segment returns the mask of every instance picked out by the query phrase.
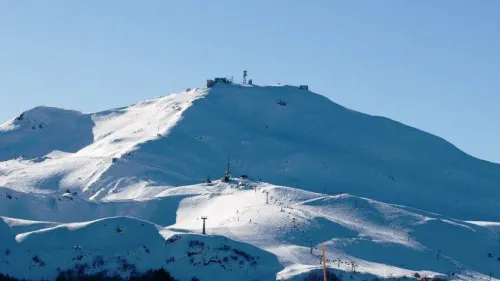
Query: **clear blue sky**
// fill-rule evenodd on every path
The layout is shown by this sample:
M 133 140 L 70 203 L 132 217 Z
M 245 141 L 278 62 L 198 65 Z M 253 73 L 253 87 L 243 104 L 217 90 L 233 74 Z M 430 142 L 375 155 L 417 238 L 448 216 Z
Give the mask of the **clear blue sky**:
M 500 163 L 500 0 L 348 1 L 318 0 L 311 1 L 287 0 L 231 1 L 227 0 L 171 1 L 103 1 L 99 0 L 81 1 L 54 0 L 50 1 L 16 1 L 0 0 L 0 123 L 36 105 L 56 106 L 90 112 L 131 104 L 141 100 L 192 87 L 203 86 L 207 77 L 234 75 L 237 79 L 245 68 L 256 83 L 265 84 L 279 82 L 293 84 L 309 84 L 312 90 L 327 96 L 337 103 L 366 113 L 385 116 L 443 137 L 474 156 Z

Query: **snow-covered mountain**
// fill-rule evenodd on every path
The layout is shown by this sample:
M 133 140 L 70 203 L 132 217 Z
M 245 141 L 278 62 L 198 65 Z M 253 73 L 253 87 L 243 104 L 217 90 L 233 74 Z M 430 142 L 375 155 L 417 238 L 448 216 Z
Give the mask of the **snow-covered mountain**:
M 10 255 L 0 256 L 0 271 L 28 278 L 53 278 L 59 269 L 91 264 L 97 255 L 110 271 L 125 260 L 139 270 L 163 267 L 185 281 L 195 275 L 202 280 L 236 279 L 241 280 L 298 280 L 319 265 L 320 245 L 326 245 L 330 268 L 359 280 L 381 277 L 455 273 L 450 279 L 487 280 L 489 274 L 500 277 L 500 223 L 500 165 L 473 158 L 440 138 L 385 118 L 367 115 L 344 108 L 317 94 L 291 86 L 255 86 L 217 83 L 213 88 L 192 89 L 117 109 L 91 114 L 46 107 L 34 108 L 0 126 L 0 217 L 0 236 Z M 240 188 L 236 182 L 204 184 L 206 177 L 219 178 L 224 173 L 228 159 L 233 177 L 247 175 L 251 179 Z M 195 263 L 190 261 L 188 241 L 166 247 L 172 236 L 204 244 L 203 253 L 194 254 Z M 200 236 L 201 216 L 206 216 L 209 233 L 218 236 Z M 349 273 L 354 268 L 363 274 Z M 117 225 L 126 229 L 117 233 Z M 103 269 L 89 267 L 90 272 Z

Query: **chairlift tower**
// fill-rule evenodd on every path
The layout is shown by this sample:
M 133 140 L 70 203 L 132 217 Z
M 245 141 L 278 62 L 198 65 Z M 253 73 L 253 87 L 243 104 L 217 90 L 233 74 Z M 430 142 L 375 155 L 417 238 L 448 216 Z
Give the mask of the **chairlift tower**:
M 247 72 L 245 69 L 243 72 L 243 84 L 247 84 Z
M 205 227 L 205 222 L 207 218 L 207 217 L 202 216 L 201 219 L 203 220 L 203 224 L 202 233 L 204 236 L 206 234 Z

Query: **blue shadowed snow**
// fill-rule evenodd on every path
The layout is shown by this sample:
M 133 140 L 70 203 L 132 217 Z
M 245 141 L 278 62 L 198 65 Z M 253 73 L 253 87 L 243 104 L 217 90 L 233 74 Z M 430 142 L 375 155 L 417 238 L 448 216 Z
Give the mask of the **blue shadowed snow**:
M 20 157 L 30 159 L 44 156 L 52 151 L 75 152 L 92 143 L 94 139 L 92 130 L 94 125 L 90 115 L 83 114 L 79 112 L 48 107 L 38 107 L 25 112 L 9 123 L 8 127 L 0 127 L 0 161 L 5 161 L 11 159 Z
M 287 186 L 299 186 L 304 189 L 332 194 L 344 192 L 445 214 L 462 219 L 481 217 L 487 220 L 500 219 L 500 213 L 492 211 L 500 207 L 500 170 L 498 165 L 473 158 L 440 138 L 385 118 L 370 116 L 344 108 L 319 95 L 290 86 L 248 87 L 233 85 L 216 85 L 207 95 L 195 101 L 193 105 L 185 111 L 179 123 L 164 137 L 139 144 L 135 152 L 135 160 L 152 165 L 155 172 L 152 179 L 159 184 L 182 185 L 196 183 L 208 175 L 222 175 L 227 157 L 231 159 L 232 171 L 234 175 L 246 174 L 270 182 Z M 121 175 L 129 173 L 121 165 L 130 165 L 124 161 L 112 167 L 108 173 Z M 279 100 L 286 101 L 286 106 L 278 105 Z

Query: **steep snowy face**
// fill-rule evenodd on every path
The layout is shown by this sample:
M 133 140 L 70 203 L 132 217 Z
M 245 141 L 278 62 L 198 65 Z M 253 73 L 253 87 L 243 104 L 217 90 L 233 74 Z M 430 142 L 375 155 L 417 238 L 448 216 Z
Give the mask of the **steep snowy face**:
M 204 89 L 199 89 L 180 93 L 145 101 L 131 106 L 93 114 L 82 114 L 77 112 L 43 107 L 33 109 L 0 126 L 0 185 L 26 192 L 52 191 L 66 188 L 86 191 L 89 186 L 98 181 L 101 186 L 106 184 L 107 190 L 99 189 L 105 195 L 116 186 L 146 185 L 147 181 L 139 181 L 133 176 L 135 171 L 129 169 L 127 178 L 106 178 L 100 177 L 112 164 L 128 154 L 137 144 L 159 138 L 167 134 L 194 100 L 204 95 Z M 89 197 L 96 195 L 94 191 Z
M 477 220 L 500 220 L 500 213 L 496 212 L 500 206 L 500 166 L 473 158 L 442 139 L 385 118 L 370 116 L 344 108 L 317 94 L 290 86 L 252 86 L 217 84 L 213 88 L 187 91 L 143 102 L 129 107 L 88 115 L 72 113 L 56 126 L 58 133 L 45 133 L 57 121 L 53 118 L 41 129 L 32 129 L 31 123 L 22 126 L 30 114 L 2 125 L 0 132 L 0 158 L 8 161 L 0 162 L 0 185 L 23 191 L 49 191 L 66 188 L 84 190 L 82 196 L 96 200 L 114 200 L 138 197 L 160 186 L 164 188 L 198 183 L 209 176 L 220 177 L 223 173 L 229 156 L 232 175 L 243 174 L 272 183 L 331 194 L 344 192 L 439 213 L 462 219 Z M 30 160 L 12 160 L 14 154 L 21 154 L 25 147 Z M 74 135 L 74 128 L 81 136 L 75 141 L 67 140 Z
M 138 144 L 156 139 L 168 134 L 173 126 L 177 124 L 185 110 L 190 107 L 193 101 L 203 96 L 205 93 L 203 89 L 197 90 L 195 89 L 158 98 L 144 101 L 128 107 L 94 114 L 92 115 L 92 119 L 95 124 L 93 129 L 94 139 L 93 143 L 78 152 L 76 156 L 81 157 L 100 157 L 107 156 L 119 157 L 133 149 Z
M 137 178 L 167 185 L 185 185 L 204 179 L 207 175 L 221 176 L 229 156 L 233 175 L 244 174 L 278 184 L 334 194 L 344 191 L 357 195 L 445 214 L 459 218 L 484 218 L 488 220 L 500 220 L 500 213 L 495 211 L 500 207 L 500 169 L 499 165 L 475 159 L 440 138 L 385 118 L 370 116 L 344 108 L 319 95 L 290 86 L 264 87 L 249 87 L 234 85 L 216 85 L 208 94 L 194 102 L 168 136 L 139 144 L 127 161 L 118 162 L 103 174 L 104 178 L 122 178 L 130 175 L 129 170 L 133 170 Z

